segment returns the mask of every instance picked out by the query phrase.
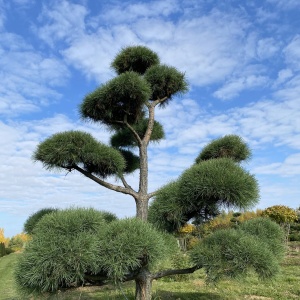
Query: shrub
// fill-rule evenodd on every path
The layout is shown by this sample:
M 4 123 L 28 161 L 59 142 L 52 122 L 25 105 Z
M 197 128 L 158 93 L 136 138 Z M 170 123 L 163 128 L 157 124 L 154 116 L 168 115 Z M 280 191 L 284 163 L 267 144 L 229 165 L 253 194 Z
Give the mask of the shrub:
M 97 263 L 99 259 L 98 243 L 99 237 L 107 225 L 105 221 L 102 213 L 93 209 L 69 209 L 58 211 L 45 215 L 36 225 L 33 238 L 28 244 L 18 263 L 16 270 L 16 281 L 21 292 L 29 293 L 36 292 L 55 291 L 62 287 L 75 286 L 82 284 L 85 273 L 94 273 L 98 271 L 99 267 Z
M 291 233 L 289 236 L 289 240 L 292 241 L 300 241 L 300 232 L 296 233 Z
M 0 244 L 0 257 L 4 256 L 5 254 L 6 256 L 6 252 L 5 245 L 2 241 Z
M 32 240 L 29 242 L 19 260 L 16 271 L 16 281 L 20 291 L 26 294 L 46 292 L 54 292 L 61 288 L 80 286 L 88 282 L 101 283 L 108 280 L 121 281 L 130 273 L 141 267 L 144 263 L 154 266 L 160 259 L 164 258 L 177 247 L 175 238 L 158 231 L 150 224 L 137 219 L 114 220 L 108 224 L 107 219 L 111 220 L 113 215 L 91 209 L 67 209 L 45 215 L 36 226 Z
M 270 217 L 273 221 L 277 222 L 278 224 L 291 223 L 296 221 L 298 217 L 296 211 L 286 206 L 280 205 L 274 205 L 276 206 L 269 207 L 262 212 L 263 215 L 266 216 Z
M 45 208 L 36 212 L 29 216 L 29 217 L 25 222 L 24 227 L 24 231 L 28 234 L 32 234 L 34 229 L 36 225 L 41 219 L 44 215 L 57 211 L 57 209 L 51 208 Z
M 131 273 L 138 269 L 146 262 L 152 267 L 162 259 L 166 258 L 171 253 L 178 250 L 175 238 L 169 235 L 160 232 L 155 229 L 154 226 L 139 219 L 134 218 L 132 219 L 126 219 L 113 222 L 108 225 L 102 239 L 99 249 L 101 269 L 105 271 L 110 279 L 111 279 L 115 282 L 124 280 L 126 274 Z
M 202 240 L 202 242 L 195 246 L 191 253 L 192 261 L 198 265 L 204 267 L 206 271 L 208 281 L 216 281 L 226 276 L 233 277 L 245 276 L 250 271 L 254 270 L 262 278 L 268 278 L 279 272 L 279 264 L 283 257 L 285 249 L 283 241 L 284 234 L 279 225 L 266 218 L 255 218 L 244 223 L 237 229 L 228 229 L 218 230 Z
M 248 220 L 250 220 L 261 216 L 262 212 L 259 210 L 255 211 L 246 211 L 242 213 L 229 211 L 228 213 L 223 212 L 218 216 L 207 222 L 202 225 L 199 226 L 200 234 L 201 232 L 204 236 L 209 234 L 217 230 L 222 229 L 231 228 L 236 226 Z
M 10 248 L 5 248 L 6 255 L 9 255 L 10 254 L 15 252 Z

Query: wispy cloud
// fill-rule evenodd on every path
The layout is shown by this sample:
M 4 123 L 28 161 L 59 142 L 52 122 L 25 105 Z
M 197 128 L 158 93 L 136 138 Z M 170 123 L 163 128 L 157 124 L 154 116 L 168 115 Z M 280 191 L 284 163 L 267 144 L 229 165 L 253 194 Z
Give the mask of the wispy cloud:
M 246 77 L 241 77 L 239 76 L 238 78 L 232 79 L 228 82 L 222 87 L 214 93 L 214 96 L 220 99 L 224 100 L 231 99 L 238 96 L 239 95 L 241 91 L 248 90 L 259 87 L 265 86 L 269 84 L 269 78 L 265 76 L 260 76 L 250 75 Z
M 82 5 L 73 3 L 64 0 L 62 1 L 50 1 L 50 5 L 44 5 L 43 10 L 39 17 L 39 21 L 44 25 L 42 26 L 36 26 L 35 29 L 40 38 L 53 47 L 55 42 L 63 40 L 67 42 L 79 36 L 84 32 L 85 28 L 85 24 L 84 19 L 88 12 L 86 8 Z
M 267 165 L 254 168 L 253 172 L 260 174 L 273 174 L 283 176 L 289 176 L 300 175 L 300 153 L 296 153 L 289 156 L 282 162 L 272 163 Z
M 276 5 L 280 8 L 283 9 L 290 9 L 299 8 L 300 6 L 300 5 L 299 1 L 295 0 L 268 0 L 268 2 L 269 2 Z
M 206 85 L 224 80 L 234 70 L 244 65 L 245 43 L 245 32 L 249 24 L 244 18 L 233 17 L 230 13 L 225 13 L 215 9 L 208 14 L 191 17 L 186 16 L 183 5 L 175 1 L 141 3 L 112 8 L 99 17 L 99 22 L 95 23 L 95 17 L 89 15 L 86 9 L 77 5 L 63 2 L 50 7 L 45 7 L 41 19 L 41 25 L 38 30 L 39 36 L 50 44 L 60 39 L 63 43 L 60 50 L 68 61 L 73 65 L 80 68 L 88 77 L 92 76 L 99 81 L 106 81 L 112 74 L 107 71 L 114 56 L 122 47 L 134 44 L 146 44 L 158 52 L 165 63 L 175 64 L 179 69 L 186 72 L 191 83 L 197 85 Z M 177 13 L 176 21 L 168 16 L 175 12 Z M 70 19 L 69 9 L 74 10 L 74 16 Z M 106 26 L 106 18 L 110 20 L 110 26 Z M 88 30 L 92 23 L 94 30 Z
M 69 76 L 69 72 L 64 63 L 58 59 L 46 56 L 36 50 L 21 37 L 15 34 L 2 32 L 0 36 L 2 42 L 0 48 L 1 55 L 0 60 L 0 66 L 1 70 L 0 77 L 1 82 L 0 91 L 1 104 L 0 105 L 0 115 L 15 116 L 21 114 L 39 110 L 41 106 L 46 105 L 50 101 L 57 101 L 61 95 L 55 88 L 64 84 Z
M 296 35 L 293 39 L 285 48 L 283 52 L 285 55 L 286 61 L 288 65 L 291 68 L 297 71 L 300 71 L 300 35 Z

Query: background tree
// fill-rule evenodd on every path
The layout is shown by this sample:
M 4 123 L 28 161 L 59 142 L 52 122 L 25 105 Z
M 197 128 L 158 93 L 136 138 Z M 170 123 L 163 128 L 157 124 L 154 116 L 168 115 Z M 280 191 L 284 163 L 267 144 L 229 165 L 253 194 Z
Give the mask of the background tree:
M 14 236 L 9 240 L 8 247 L 11 251 L 15 252 L 17 251 L 21 251 L 29 240 L 30 240 L 30 236 L 25 233 L 22 232 Z
M 4 229 L 2 228 L 0 228 L 0 257 L 4 256 L 5 254 L 6 256 L 6 247 L 7 247 L 9 242 L 9 238 L 5 238 L 4 231 Z
M 286 242 L 288 242 L 290 230 L 290 224 L 296 222 L 298 218 L 297 213 L 295 210 L 283 205 L 275 205 L 265 209 L 261 214 L 270 218 L 277 223 L 284 229 Z
M 113 132 L 109 146 L 102 144 L 86 132 L 74 131 L 58 133 L 50 137 L 40 144 L 34 154 L 34 160 L 41 162 L 46 169 L 77 171 L 104 187 L 133 197 L 136 204 L 136 220 L 112 222 L 100 237 L 110 240 L 110 244 L 104 243 L 97 248 L 103 253 L 103 257 L 95 256 L 95 265 L 80 269 L 80 279 L 74 281 L 81 284 L 88 277 L 89 282 L 103 281 L 103 274 L 114 281 L 135 280 L 136 286 L 136 300 L 151 300 L 151 285 L 153 280 L 169 275 L 190 273 L 202 267 L 210 270 L 209 260 L 203 260 L 205 252 L 198 248 L 192 258 L 190 268 L 155 272 L 151 268 L 152 262 L 164 252 L 159 247 L 165 245 L 166 235 L 147 223 L 149 199 L 155 197 L 150 209 L 149 220 L 159 228 L 173 232 L 192 218 L 203 219 L 217 215 L 222 206 L 237 208 L 247 208 L 257 202 L 259 197 L 257 183 L 254 177 L 241 166 L 241 162 L 250 157 L 250 150 L 240 137 L 232 135 L 213 141 L 199 155 L 194 164 L 180 176 L 178 180 L 168 184 L 158 191 L 148 191 L 148 147 L 151 142 L 157 142 L 164 137 L 163 127 L 155 118 L 155 110 L 170 105 L 176 96 L 187 91 L 187 83 L 184 75 L 175 68 L 161 64 L 156 53 L 142 46 L 124 48 L 116 57 L 111 65 L 118 75 L 86 96 L 80 108 L 81 118 L 107 126 Z M 23 261 L 19 268 L 18 280 L 23 285 L 38 291 L 50 290 L 48 285 L 32 286 L 33 276 L 37 264 L 32 257 L 41 255 L 38 246 L 41 237 L 35 233 L 32 241 L 25 252 Z M 259 251 L 253 251 L 247 254 L 254 259 L 248 261 L 245 257 L 237 261 L 234 273 L 245 273 L 244 268 L 253 266 L 259 274 L 272 275 L 277 269 L 263 273 L 278 257 L 272 256 L 263 264 L 255 264 Z M 139 185 L 136 190 L 127 183 L 125 174 L 139 170 Z M 242 229 L 232 235 L 238 245 L 247 249 L 246 240 L 242 238 L 246 231 Z M 257 238 L 253 237 L 253 245 L 258 245 L 260 249 L 270 249 L 267 241 L 258 242 Z M 63 277 L 56 286 L 70 286 L 70 282 Z M 114 184 L 106 180 L 112 175 L 120 180 Z M 37 225 L 38 227 L 49 219 L 47 215 Z M 150 244 L 143 240 L 143 234 L 151 240 Z M 108 257 L 104 255 L 105 251 L 111 255 Z M 256 229 L 258 224 L 250 225 Z M 93 244 L 91 251 L 96 251 Z M 138 156 L 133 150 L 137 148 Z M 265 252 L 264 257 L 271 253 Z M 62 243 L 68 243 L 65 238 Z
M 2 228 L 0 228 L 0 243 L 2 243 L 7 247 L 9 242 L 9 238 L 6 238 L 4 233 L 4 229 Z
M 248 220 L 262 216 L 262 212 L 261 210 L 257 210 L 255 211 L 246 211 L 241 213 L 239 212 L 235 212 L 231 211 L 227 212 L 223 211 L 216 217 L 204 223 L 197 226 L 197 230 L 201 236 L 206 236 L 217 230 L 235 227 L 240 224 Z

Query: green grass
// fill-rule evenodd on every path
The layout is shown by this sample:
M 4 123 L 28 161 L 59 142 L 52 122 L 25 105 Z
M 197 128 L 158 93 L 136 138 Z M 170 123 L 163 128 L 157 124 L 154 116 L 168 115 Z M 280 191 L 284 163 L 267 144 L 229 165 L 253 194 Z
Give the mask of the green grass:
M 175 281 L 171 278 L 164 278 L 153 283 L 153 300 L 206 300 L 210 299 L 219 300 L 238 300 L 242 299 L 257 300 L 285 300 L 300 299 L 300 243 L 292 243 L 299 248 L 290 249 L 282 265 L 282 273 L 271 281 L 262 282 L 254 276 L 250 276 L 245 279 L 237 281 L 222 281 L 216 286 L 207 286 L 205 283 L 205 275 L 202 271 L 198 271 L 194 274 L 188 276 L 188 280 L 179 282 Z M 49 300 L 92 300 L 96 299 L 103 300 L 125 300 L 124 294 L 130 300 L 134 300 L 134 283 L 130 282 L 122 285 L 122 289 L 111 286 L 78 288 L 78 289 L 59 293 L 50 297 L 42 298 Z M 13 281 L 13 269 L 18 254 L 11 254 L 0 259 L 0 300 L 18 300 Z M 43 299 L 38 296 L 38 300 Z
M 14 253 L 0 258 L 0 299 L 10 300 L 14 300 L 18 299 L 15 287 L 13 278 L 13 274 L 14 266 L 16 262 L 17 254 Z

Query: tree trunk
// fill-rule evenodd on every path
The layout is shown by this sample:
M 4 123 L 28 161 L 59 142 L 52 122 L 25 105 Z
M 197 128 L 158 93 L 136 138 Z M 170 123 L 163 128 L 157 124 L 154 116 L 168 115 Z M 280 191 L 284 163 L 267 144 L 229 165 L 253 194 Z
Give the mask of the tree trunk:
M 146 197 L 140 197 L 136 199 L 135 198 L 136 204 L 136 217 L 141 219 L 142 220 L 146 222 L 148 217 L 148 198 Z
M 147 268 L 142 268 L 139 274 L 135 280 L 136 283 L 135 300 L 151 300 L 152 280 L 151 274 L 150 273 Z
M 147 145 L 145 142 L 141 142 L 143 143 L 139 146 L 140 165 L 140 169 L 139 188 L 138 195 L 135 199 L 136 203 L 136 217 L 146 222 L 148 217 L 148 203 L 149 199 L 148 194 L 148 162 L 147 149 Z

